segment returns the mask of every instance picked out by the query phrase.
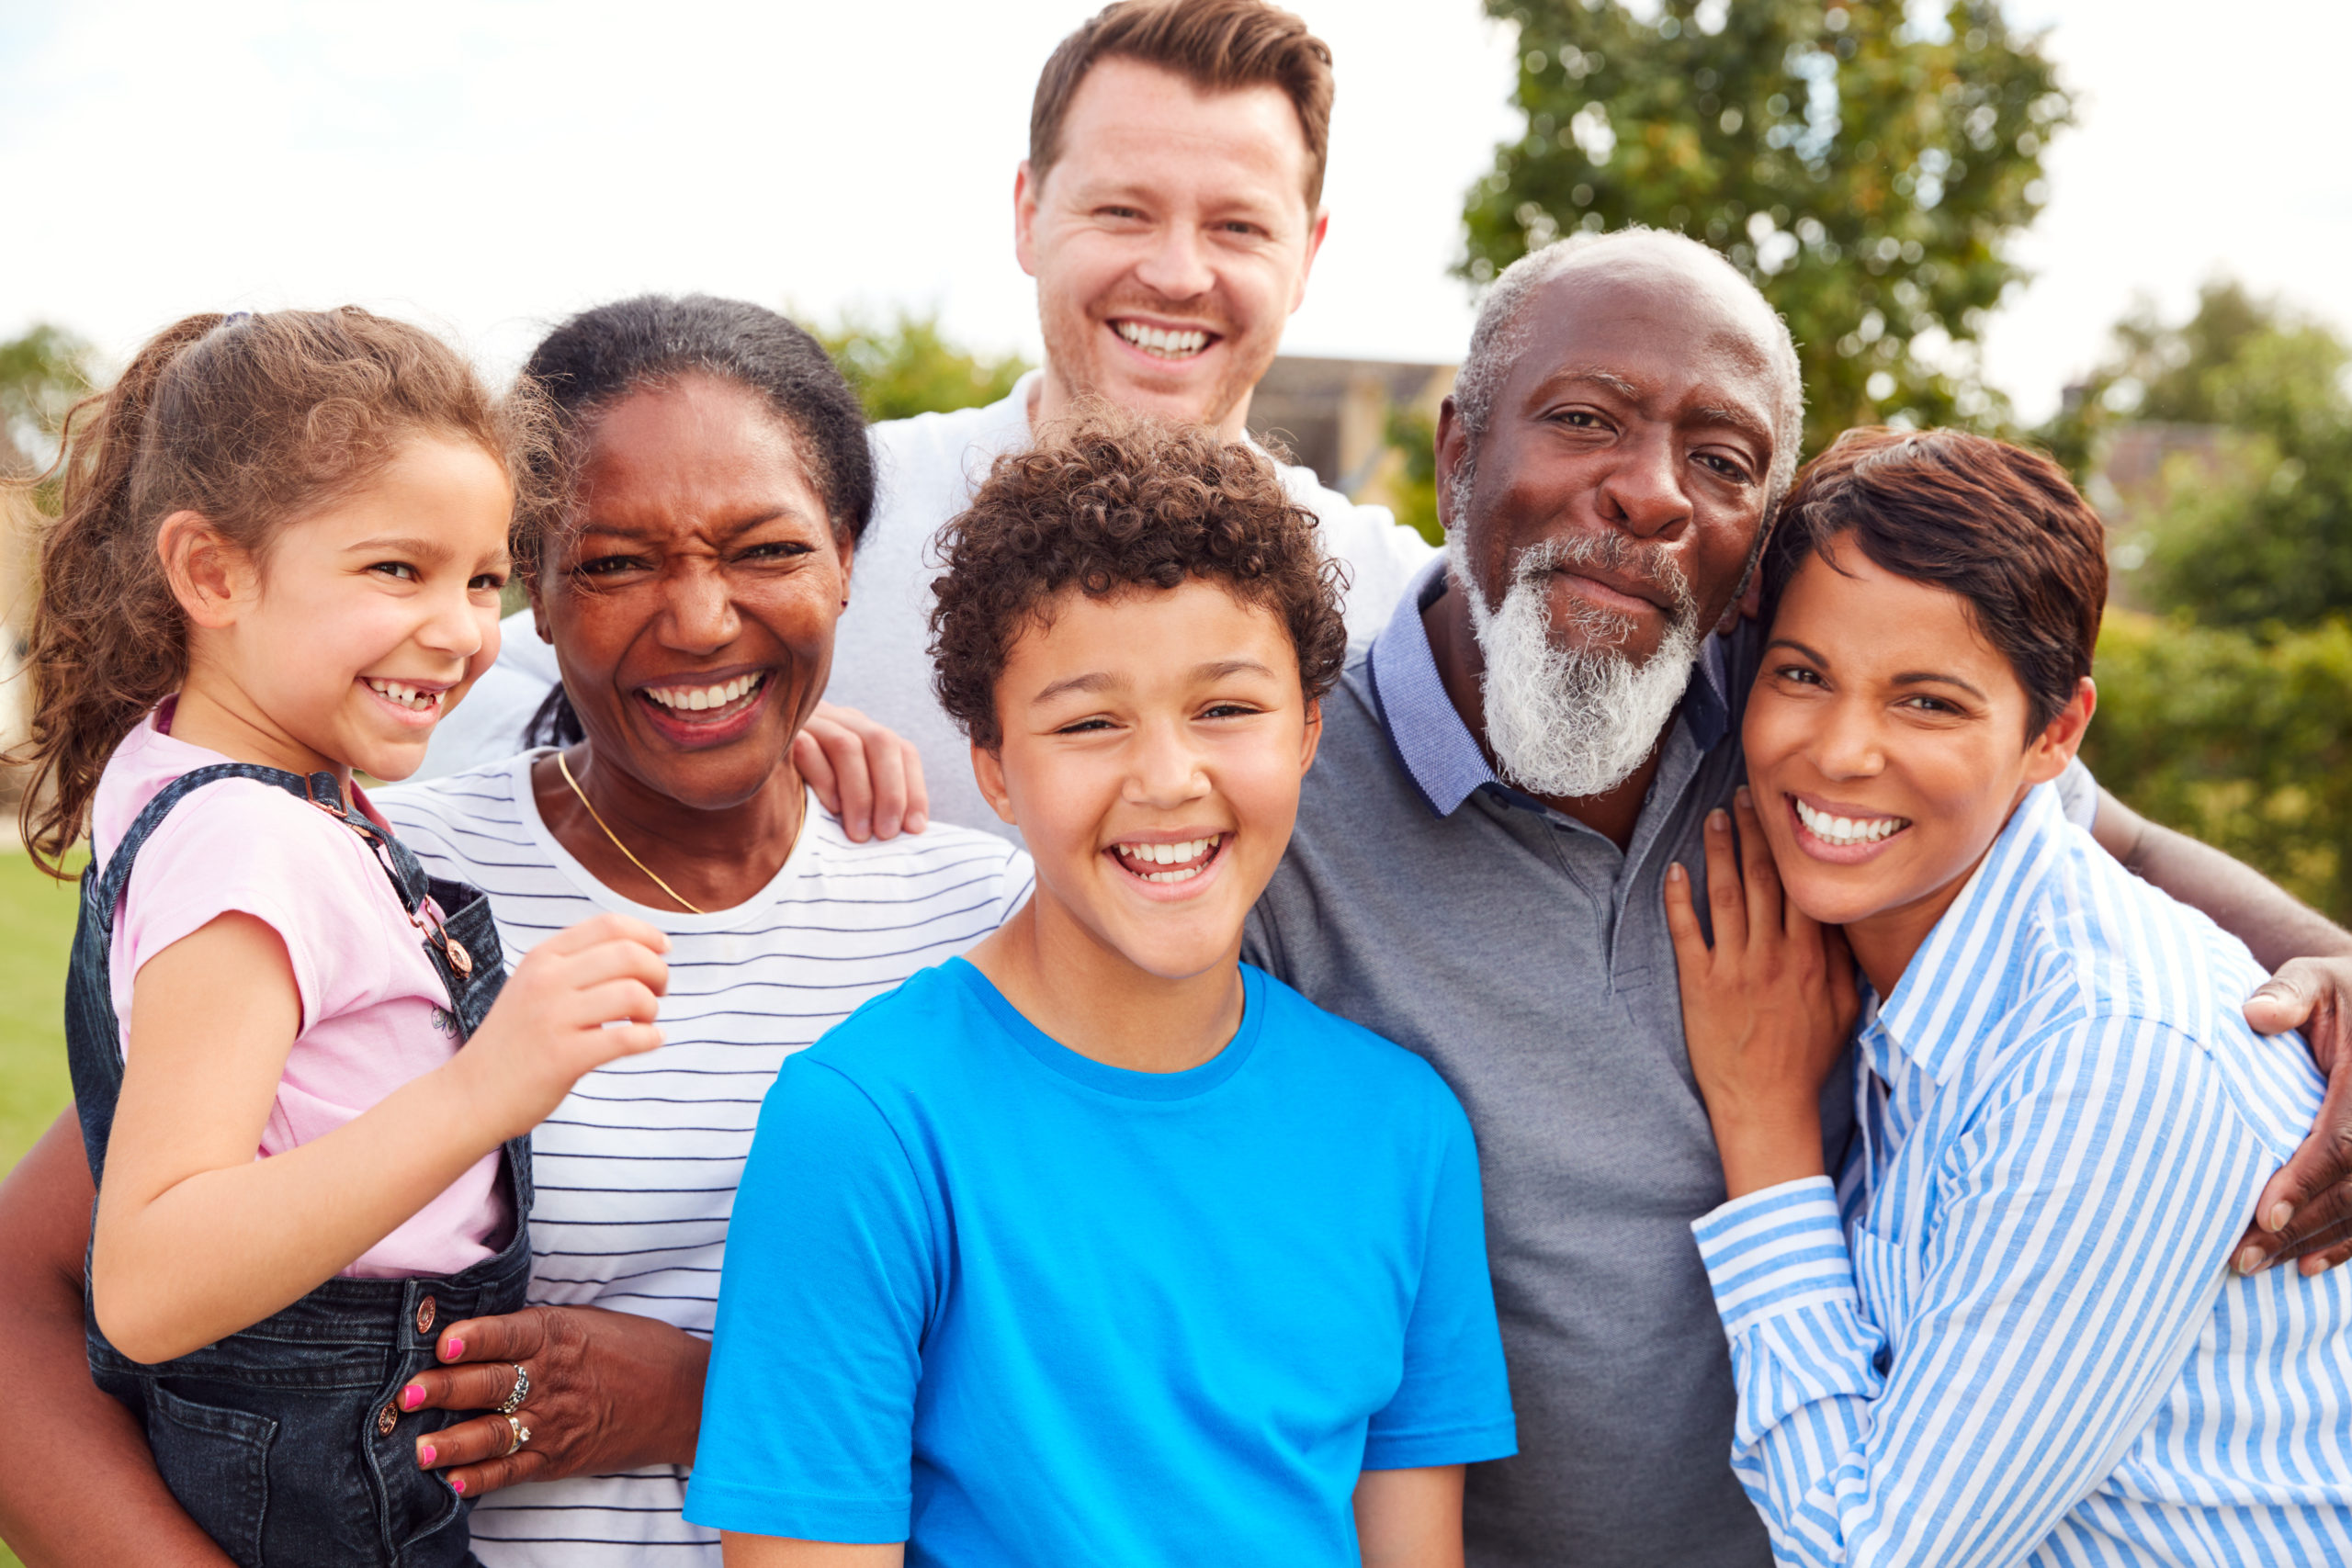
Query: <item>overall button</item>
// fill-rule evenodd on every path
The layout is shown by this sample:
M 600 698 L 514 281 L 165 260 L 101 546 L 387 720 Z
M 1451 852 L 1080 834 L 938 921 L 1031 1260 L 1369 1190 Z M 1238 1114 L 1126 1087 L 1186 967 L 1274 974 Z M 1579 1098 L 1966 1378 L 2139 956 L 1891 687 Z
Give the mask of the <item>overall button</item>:
M 417 1332 L 421 1335 L 430 1334 L 435 1320 L 436 1302 L 433 1296 L 427 1294 L 419 1303 L 415 1312 L 414 1321 Z
M 448 961 L 460 980 L 469 976 L 473 968 L 473 960 L 468 950 L 458 941 L 449 937 L 446 942 L 446 951 Z
M 398 1413 L 394 1404 L 389 1403 L 379 1412 L 375 1425 L 379 1436 L 389 1437 L 394 1430 L 398 1421 Z

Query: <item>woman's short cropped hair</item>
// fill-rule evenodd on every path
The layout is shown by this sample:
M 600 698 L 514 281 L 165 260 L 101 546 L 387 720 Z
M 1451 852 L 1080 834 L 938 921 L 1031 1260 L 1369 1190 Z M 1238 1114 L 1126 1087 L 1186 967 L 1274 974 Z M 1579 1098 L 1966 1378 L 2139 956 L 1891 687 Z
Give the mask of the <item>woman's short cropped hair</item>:
M 1968 602 L 1978 633 L 2008 660 L 2030 702 L 2029 736 L 2041 729 L 2074 697 L 2079 679 L 2090 674 L 2109 584 L 2105 526 L 2051 457 L 1990 437 L 1948 429 L 1911 432 L 1874 427 L 1849 431 L 1799 473 L 1785 499 L 1762 566 L 1766 623 L 1804 561 L 1849 543 L 1889 573 L 1951 591 Z
M 1173 590 L 1190 578 L 1210 581 L 1282 621 L 1295 647 L 1303 691 L 1311 702 L 1329 690 L 1345 659 L 1346 634 L 1340 605 L 1344 571 L 1323 555 L 1315 516 L 1292 502 L 1265 454 L 1202 427 L 1167 424 L 1097 404 L 1043 434 L 1035 446 L 999 458 L 969 505 L 940 536 L 947 570 L 934 581 L 931 642 L 935 690 L 945 710 L 974 742 L 991 750 L 1001 743 L 996 689 L 1014 642 L 1029 626 L 1050 618 L 1057 596 L 1072 588 L 1099 600 L 1137 591 Z

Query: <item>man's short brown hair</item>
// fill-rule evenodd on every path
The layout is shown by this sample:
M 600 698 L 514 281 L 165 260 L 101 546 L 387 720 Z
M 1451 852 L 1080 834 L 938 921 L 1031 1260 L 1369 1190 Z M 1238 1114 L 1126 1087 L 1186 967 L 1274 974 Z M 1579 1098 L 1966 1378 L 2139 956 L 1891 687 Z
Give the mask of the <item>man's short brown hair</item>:
M 1029 162 L 1033 180 L 1041 184 L 1061 153 L 1060 132 L 1070 102 L 1088 72 L 1105 56 L 1124 56 L 1178 73 L 1205 91 L 1231 91 L 1261 85 L 1280 86 L 1295 107 L 1309 160 L 1305 196 L 1310 212 L 1318 208 L 1328 156 L 1329 121 L 1334 93 L 1331 51 L 1297 16 L 1258 0 L 1117 0 L 1065 39 L 1046 62 L 1038 82 L 1033 107 Z
M 1167 424 L 1098 404 L 1042 435 L 1035 446 L 1000 457 L 969 505 L 941 535 L 947 570 L 933 582 L 931 649 L 940 703 L 972 741 L 990 750 L 1001 744 L 996 689 L 1014 643 L 1031 626 L 1049 621 L 1056 597 L 1070 587 L 1099 600 L 1136 591 L 1171 591 L 1192 578 L 1209 581 L 1281 620 L 1295 648 L 1304 695 L 1312 702 L 1329 691 L 1346 657 L 1346 633 L 1340 606 L 1343 570 L 1323 556 L 1316 517 L 1290 501 L 1270 459 L 1246 443 L 1226 442 L 1206 427 Z
M 2046 456 L 1988 437 L 1950 429 L 1910 432 L 1873 426 L 1849 431 L 1799 473 L 1784 502 L 1763 563 L 1766 624 L 1802 564 L 1849 541 L 1883 571 L 1954 592 L 1967 602 L 1977 631 L 2010 665 L 2029 701 L 2028 738 L 2038 732 L 2073 699 L 2078 680 L 2091 672 L 2109 579 L 2104 525 L 2059 466 Z

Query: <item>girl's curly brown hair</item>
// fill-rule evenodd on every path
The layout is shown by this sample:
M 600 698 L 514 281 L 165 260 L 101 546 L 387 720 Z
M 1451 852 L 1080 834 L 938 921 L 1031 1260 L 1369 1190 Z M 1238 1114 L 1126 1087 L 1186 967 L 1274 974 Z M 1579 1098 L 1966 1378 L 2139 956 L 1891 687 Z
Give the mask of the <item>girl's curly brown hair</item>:
M 1206 428 L 1165 424 L 1097 404 L 1042 434 L 1035 446 L 1000 457 L 968 506 L 939 536 L 947 570 L 934 581 L 931 646 L 934 688 L 945 710 L 975 743 L 991 750 L 1002 743 L 995 691 L 1015 638 L 1051 615 L 1051 601 L 1072 585 L 1098 600 L 1138 590 L 1171 590 L 1191 578 L 1216 582 L 1243 603 L 1270 611 L 1284 625 L 1295 650 L 1303 691 L 1310 702 L 1329 692 L 1346 658 L 1346 633 L 1340 608 L 1345 571 L 1323 555 L 1315 515 L 1290 502 L 1268 457 L 1245 443 L 1227 442 Z

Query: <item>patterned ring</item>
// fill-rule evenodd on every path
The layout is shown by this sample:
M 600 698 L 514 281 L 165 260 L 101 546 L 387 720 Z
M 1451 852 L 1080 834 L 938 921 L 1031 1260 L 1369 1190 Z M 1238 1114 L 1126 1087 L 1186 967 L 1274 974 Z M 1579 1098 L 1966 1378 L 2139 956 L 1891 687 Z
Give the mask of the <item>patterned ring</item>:
M 532 1435 L 529 1427 L 523 1423 L 514 1415 L 508 1415 L 503 1417 L 509 1425 L 513 1435 L 512 1443 L 503 1457 L 510 1457 L 523 1448 L 530 1439 Z
M 497 1413 L 510 1416 L 520 1408 L 527 1399 L 531 1391 L 531 1381 L 526 1367 L 518 1362 L 512 1365 L 515 1377 L 510 1395 L 497 1407 Z

